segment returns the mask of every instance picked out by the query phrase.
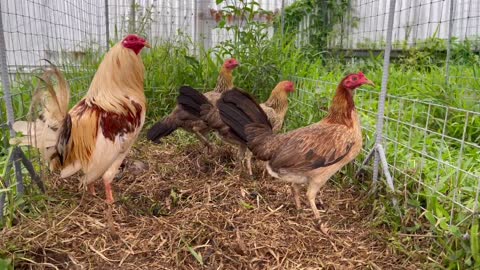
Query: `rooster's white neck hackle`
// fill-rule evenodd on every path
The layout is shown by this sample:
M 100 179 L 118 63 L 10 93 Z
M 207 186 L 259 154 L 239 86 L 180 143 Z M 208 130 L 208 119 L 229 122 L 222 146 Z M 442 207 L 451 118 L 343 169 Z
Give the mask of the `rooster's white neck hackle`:
M 125 113 L 125 105 L 132 111 L 136 110 L 132 106 L 130 102 L 125 102 L 129 99 L 132 99 L 144 106 L 146 99 L 144 93 L 144 66 L 140 56 L 136 54 L 133 50 L 124 47 L 118 42 L 105 56 L 98 69 L 92 81 L 86 96 L 86 102 L 89 104 L 94 103 L 106 111 L 121 113 Z

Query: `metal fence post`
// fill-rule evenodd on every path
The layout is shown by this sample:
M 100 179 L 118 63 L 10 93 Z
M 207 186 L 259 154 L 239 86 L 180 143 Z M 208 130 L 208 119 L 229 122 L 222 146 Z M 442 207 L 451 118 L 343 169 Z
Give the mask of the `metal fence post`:
M 12 124 L 14 120 L 13 106 L 12 105 L 11 99 L 10 84 L 8 71 L 6 51 L 6 46 L 3 26 L 2 9 L 0 4 L 0 60 L 1 76 L 3 88 L 4 96 L 3 96 L 6 107 L 7 121 L 8 127 L 9 125 L 10 136 L 13 137 L 15 136 L 15 132 L 12 127 Z
M 130 34 L 136 33 L 135 32 L 135 23 L 136 25 L 135 19 L 136 21 L 135 14 L 135 0 L 131 0 L 130 7 L 130 13 L 129 30 Z
M 285 0 L 282 0 L 281 7 L 281 29 L 282 41 L 283 41 L 284 34 L 285 28 L 284 30 L 285 24 Z M 283 42 L 282 43 L 283 45 Z
M 109 49 L 109 43 L 110 39 L 109 32 L 109 19 L 108 4 L 108 0 L 105 0 L 105 23 L 106 31 L 105 29 L 106 45 L 106 51 L 110 50 Z
M 390 56 L 392 44 L 392 39 L 394 18 L 395 12 L 396 0 L 391 0 L 390 4 L 388 22 L 385 51 L 384 56 L 383 72 L 381 88 L 381 92 L 379 98 L 378 110 L 376 128 L 376 134 L 375 147 L 377 148 L 378 145 L 382 145 L 383 141 L 384 114 L 385 110 L 385 104 L 387 88 L 389 74 Z M 379 151 L 375 151 L 375 156 L 373 172 L 373 182 L 375 185 L 378 180 L 379 165 L 381 159 Z
M 445 83 L 447 87 L 449 84 L 449 76 L 450 64 L 451 52 L 452 38 L 454 21 L 455 5 L 455 0 L 450 0 L 449 15 L 448 35 L 447 50 L 446 60 L 445 79 Z
M 15 116 L 13 111 L 12 98 L 10 90 L 10 81 L 7 60 L 7 53 L 5 39 L 5 34 L 3 26 L 2 6 L 0 2 L 0 60 L 1 78 L 3 90 L 3 98 L 5 103 L 7 118 L 7 126 L 8 124 L 10 138 L 15 137 L 15 132 L 12 125 L 15 120 Z M 42 192 L 46 191 L 39 176 L 36 174 L 33 166 L 19 147 L 13 146 L 11 158 L 7 161 L 6 168 L 7 176 L 5 180 L 5 187 L 9 186 L 9 182 L 10 171 L 12 167 L 12 162 L 15 173 L 17 195 L 23 195 L 24 191 L 23 175 L 22 172 L 21 164 L 23 164 L 31 176 L 32 180 L 36 183 Z M 2 220 L 5 201 L 5 193 L 0 194 L 0 218 Z
M 7 62 L 6 47 L 3 24 L 2 9 L 0 3 L 0 61 L 1 77 L 4 95 L 3 96 L 5 104 L 7 117 L 7 123 L 9 127 L 9 131 L 10 137 L 15 137 L 15 132 L 12 127 L 15 118 L 11 99 L 10 85 Z M 17 181 L 17 191 L 19 195 L 22 195 L 24 191 L 23 180 L 21 173 L 20 163 L 18 159 L 17 149 L 14 149 L 11 159 L 7 161 L 7 168 L 12 168 L 9 166 L 13 161 L 14 165 L 15 174 Z M 1 194 L 3 199 L 0 202 L 0 208 L 2 211 L 0 214 L 0 218 L 3 218 L 4 198 L 5 194 Z M 5 185 L 9 184 L 6 179 Z

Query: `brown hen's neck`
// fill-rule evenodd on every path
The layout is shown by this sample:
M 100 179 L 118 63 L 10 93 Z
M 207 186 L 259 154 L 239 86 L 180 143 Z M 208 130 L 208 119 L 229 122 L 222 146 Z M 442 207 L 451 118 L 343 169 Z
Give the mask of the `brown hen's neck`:
M 287 94 L 283 89 L 275 88 L 268 99 L 265 103 L 266 106 L 270 107 L 276 111 L 278 113 L 284 111 L 288 106 L 288 98 Z
M 326 121 L 330 123 L 342 124 L 347 126 L 352 127 L 353 123 L 352 112 L 356 109 L 354 104 L 352 91 L 347 89 L 341 84 L 338 87 L 327 116 Z
M 232 70 L 228 70 L 228 69 L 222 67 L 222 68 L 218 77 L 216 86 L 214 90 L 215 92 L 222 93 L 233 88 L 234 87 L 233 82 Z

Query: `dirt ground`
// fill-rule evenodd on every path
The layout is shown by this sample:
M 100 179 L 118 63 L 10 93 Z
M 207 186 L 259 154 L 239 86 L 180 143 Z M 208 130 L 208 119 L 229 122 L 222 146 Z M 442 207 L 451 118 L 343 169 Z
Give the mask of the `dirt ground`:
M 49 192 L 47 206 L 42 215 L 33 219 L 22 217 L 18 225 L 0 232 L 0 249 L 16 258 L 16 269 L 225 269 L 422 269 L 422 259 L 399 251 L 391 242 L 391 233 L 387 228 L 372 227 L 371 222 L 372 205 L 364 199 L 364 192 L 353 187 L 340 184 L 343 176 L 337 176 L 336 185 L 331 181 L 320 192 L 319 196 L 324 202 L 321 221 L 315 220 L 303 196 L 304 209 L 296 211 L 289 185 L 275 180 L 267 176 L 263 178 L 260 164 L 256 163 L 255 170 L 256 180 L 241 176 L 233 161 L 235 151 L 231 147 L 219 146 L 211 155 L 206 154 L 203 147 L 196 143 L 177 145 L 179 137 L 174 136 L 158 146 L 144 141 L 137 143 L 119 177 L 114 183 L 114 195 L 117 201 L 113 206 L 106 206 L 101 180 L 96 184 L 98 197 L 94 197 L 78 189 L 78 180 L 74 178 L 62 180 L 52 175 L 46 182 Z M 139 166 L 139 159 L 146 166 Z

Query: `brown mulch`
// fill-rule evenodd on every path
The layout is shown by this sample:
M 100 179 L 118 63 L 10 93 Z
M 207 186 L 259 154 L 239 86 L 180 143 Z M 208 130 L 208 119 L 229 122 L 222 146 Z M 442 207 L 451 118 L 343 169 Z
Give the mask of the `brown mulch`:
M 407 255 L 406 251 L 400 252 L 391 242 L 390 230 L 371 226 L 372 205 L 366 201 L 364 192 L 352 187 L 343 187 L 329 183 L 321 191 L 318 197 L 325 203 L 321 221 L 315 221 L 304 198 L 304 209 L 296 211 L 289 185 L 268 177 L 262 178 L 262 168 L 258 162 L 255 167 L 256 180 L 241 175 L 232 160 L 236 152 L 230 147 L 220 146 L 212 154 L 206 154 L 202 146 L 196 143 L 178 145 L 178 135 L 157 146 L 144 141 L 137 143 L 119 177 L 114 183 L 114 194 L 117 201 L 114 206 L 108 206 L 103 202 L 104 196 L 101 181 L 97 183 L 97 198 L 78 190 L 78 182 L 75 178 L 63 179 L 53 176 L 47 181 L 49 201 L 42 215 L 34 218 L 23 216 L 18 225 L 0 232 L 0 251 L 15 258 L 17 269 L 228 269 L 420 269 L 422 258 Z M 146 165 L 142 168 L 140 160 Z

